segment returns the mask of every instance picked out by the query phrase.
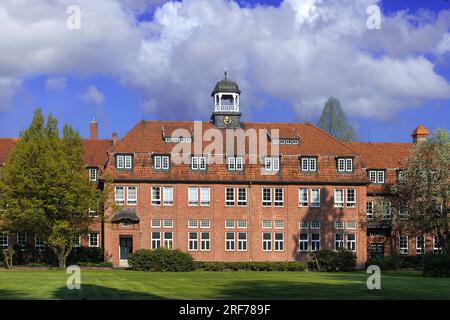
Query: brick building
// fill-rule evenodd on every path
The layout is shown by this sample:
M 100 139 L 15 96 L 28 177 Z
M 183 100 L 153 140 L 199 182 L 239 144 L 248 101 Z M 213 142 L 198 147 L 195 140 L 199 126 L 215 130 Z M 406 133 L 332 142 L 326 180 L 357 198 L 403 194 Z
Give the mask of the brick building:
M 375 209 L 373 202 L 380 197 L 389 199 L 388 186 L 397 180 L 414 144 L 425 139 L 428 133 L 425 128 L 419 126 L 413 134 L 414 143 L 342 143 L 310 123 L 269 123 L 241 122 L 238 84 L 224 78 L 217 83 L 212 93 L 213 103 L 211 120 L 202 122 L 172 121 L 140 121 L 120 140 L 115 133 L 111 140 L 98 140 L 98 122 L 91 122 L 91 139 L 83 141 L 85 153 L 84 158 L 90 179 L 111 192 L 111 204 L 105 210 L 105 222 L 96 221 L 91 234 L 82 236 L 81 245 L 104 246 L 106 260 L 117 266 L 127 266 L 127 254 L 142 248 L 156 248 L 162 246 L 181 249 L 190 253 L 196 260 L 213 261 L 289 261 L 306 259 L 314 250 L 346 248 L 355 252 L 358 265 L 362 266 L 369 256 L 387 254 L 397 249 L 406 254 L 416 254 L 424 241 L 427 250 L 438 249 L 429 238 L 407 236 L 405 249 L 405 235 L 394 236 L 390 227 L 388 208 L 381 222 L 372 221 Z M 0 139 L 0 164 L 5 162 L 16 139 Z M 19 240 L 19 236 L 3 235 L 0 239 L 0 246 Z

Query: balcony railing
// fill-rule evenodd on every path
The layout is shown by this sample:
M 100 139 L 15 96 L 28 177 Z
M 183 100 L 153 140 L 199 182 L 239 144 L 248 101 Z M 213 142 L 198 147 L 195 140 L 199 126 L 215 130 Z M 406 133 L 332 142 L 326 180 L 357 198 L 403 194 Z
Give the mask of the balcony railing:
M 232 105 L 234 104 L 228 105 L 229 104 L 225 105 L 223 104 L 221 105 L 215 105 L 214 111 L 215 110 L 217 112 L 238 112 L 239 110 L 237 105 Z

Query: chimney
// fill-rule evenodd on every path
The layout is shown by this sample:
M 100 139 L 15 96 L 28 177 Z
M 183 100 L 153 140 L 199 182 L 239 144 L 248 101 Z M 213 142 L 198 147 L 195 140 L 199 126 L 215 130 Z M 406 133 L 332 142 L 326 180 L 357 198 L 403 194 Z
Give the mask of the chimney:
M 113 132 L 112 135 L 112 140 L 114 146 L 117 142 L 118 137 L 117 132 Z
M 427 141 L 428 136 L 429 132 L 423 125 L 420 125 L 416 127 L 412 134 L 413 140 L 414 143 L 418 143 Z
M 98 123 L 94 118 L 90 123 L 90 140 L 98 140 Z

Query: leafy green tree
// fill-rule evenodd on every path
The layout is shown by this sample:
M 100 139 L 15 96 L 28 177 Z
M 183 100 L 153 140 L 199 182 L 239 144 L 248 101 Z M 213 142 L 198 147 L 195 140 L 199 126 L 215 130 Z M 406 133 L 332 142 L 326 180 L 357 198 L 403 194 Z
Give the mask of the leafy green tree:
M 414 148 L 408 163 L 407 169 L 403 172 L 403 178 L 398 181 L 392 188 L 393 194 L 397 197 L 393 197 L 395 207 L 393 219 L 395 223 L 395 227 L 410 232 L 415 232 L 421 235 L 433 234 L 440 239 L 444 254 L 450 255 L 450 212 L 449 208 L 450 198 L 450 133 L 445 129 L 436 129 L 426 142 L 419 142 Z
M 20 139 L 12 152 L 9 162 L 5 165 L 0 184 L 0 192 L 3 196 L 2 201 L 7 205 L 6 210 L 2 211 L 0 219 L 9 232 L 27 232 L 37 235 L 55 253 L 60 268 L 65 268 L 66 259 L 74 247 L 74 240 L 81 234 L 88 232 L 91 219 L 88 212 L 90 208 L 98 205 L 99 198 L 99 192 L 89 181 L 82 159 L 83 150 L 80 136 L 69 126 L 65 125 L 62 131 L 62 137 L 60 137 L 56 119 L 50 114 L 46 122 L 41 110 L 36 109 L 32 122 L 28 129 L 21 133 Z
M 323 111 L 318 123 L 318 127 L 327 132 L 334 137 L 341 140 L 346 141 L 351 141 L 355 138 L 355 134 L 352 126 L 348 123 L 345 115 L 342 109 L 340 101 L 336 98 L 330 97 L 325 104 Z

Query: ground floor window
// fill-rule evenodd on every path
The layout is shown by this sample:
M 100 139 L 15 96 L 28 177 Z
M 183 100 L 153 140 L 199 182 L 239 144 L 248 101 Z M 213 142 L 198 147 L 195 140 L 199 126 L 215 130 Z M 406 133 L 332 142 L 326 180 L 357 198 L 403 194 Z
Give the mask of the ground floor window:
M 433 243 L 433 253 L 436 254 L 441 254 L 443 252 L 442 245 L 440 238 L 438 236 L 434 236 Z
M 168 249 L 173 249 L 173 233 L 171 232 L 164 232 L 164 247 Z
M 233 232 L 227 232 L 225 235 L 226 242 L 225 245 L 225 250 L 228 251 L 234 251 L 235 249 L 235 233 Z
M 210 251 L 210 233 L 208 232 L 202 232 L 201 235 L 201 250 L 204 251 Z
M 188 247 L 189 251 L 197 251 L 198 249 L 198 234 L 195 232 L 190 232 L 189 234 L 188 243 Z
M 27 237 L 26 233 L 18 233 L 17 236 L 17 245 L 22 248 L 26 247 L 27 241 Z
M 161 247 L 161 232 L 152 232 L 151 235 L 151 249 L 156 249 Z
M 340 250 L 344 248 L 344 234 L 340 233 L 336 233 L 338 234 L 335 234 L 335 250 Z
M 97 233 L 93 233 L 88 235 L 89 237 L 89 247 L 99 247 L 99 234 Z
M 300 233 L 299 238 L 299 250 L 300 252 L 304 252 L 308 251 L 308 234 L 306 233 Z
M 399 237 L 399 241 L 400 253 L 403 254 L 408 254 L 408 237 L 403 235 Z
M 8 234 L 7 232 L 4 232 L 0 233 L 0 248 L 3 249 L 7 249 L 8 247 Z
M 347 250 L 352 251 L 356 251 L 356 234 L 354 233 L 350 233 L 348 234 L 347 235 Z
M 311 235 L 311 251 L 316 251 L 320 250 L 320 234 L 318 233 L 314 233 L 312 234 Z
M 417 236 L 416 239 L 416 254 L 423 254 L 424 252 L 425 245 L 424 238 L 423 236 Z
M 44 242 L 42 238 L 38 236 L 35 236 L 35 248 L 38 250 L 42 250 L 46 247 L 45 246 Z
M 284 251 L 284 234 L 282 233 L 275 233 L 274 236 L 274 251 Z
M 272 251 L 272 234 L 270 233 L 263 233 L 262 238 L 262 247 L 263 251 Z
M 239 232 L 238 235 L 238 251 L 247 251 L 247 233 L 245 232 Z

